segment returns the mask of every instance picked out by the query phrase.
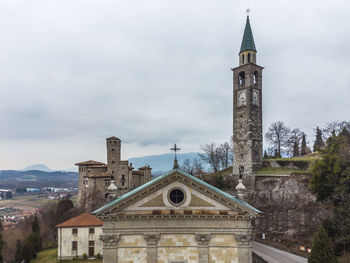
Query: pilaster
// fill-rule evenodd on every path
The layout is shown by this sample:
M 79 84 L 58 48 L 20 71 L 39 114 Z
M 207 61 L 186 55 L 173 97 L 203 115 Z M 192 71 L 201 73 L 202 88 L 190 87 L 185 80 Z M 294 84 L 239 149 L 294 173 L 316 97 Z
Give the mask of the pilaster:
M 252 263 L 252 249 L 251 245 L 252 235 L 247 233 L 248 234 L 235 234 L 236 240 L 237 240 L 238 250 L 238 263 Z
M 160 238 L 160 234 L 156 233 L 149 233 L 151 234 L 146 234 L 145 233 L 144 238 L 147 244 L 147 263 L 157 263 L 157 247 L 158 241 Z
M 208 263 L 209 261 L 209 243 L 211 239 L 212 234 L 196 234 L 195 238 L 197 242 L 198 245 L 199 263 Z
M 99 236 L 99 238 L 103 243 L 103 263 L 117 263 L 118 259 L 117 250 L 119 238 L 119 234 L 103 234 Z

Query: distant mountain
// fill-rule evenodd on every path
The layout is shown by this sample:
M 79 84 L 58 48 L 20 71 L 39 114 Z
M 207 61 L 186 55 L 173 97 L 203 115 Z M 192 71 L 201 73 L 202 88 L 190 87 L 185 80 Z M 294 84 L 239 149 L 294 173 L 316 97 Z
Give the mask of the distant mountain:
M 50 168 L 43 164 L 36 164 L 32 165 L 31 165 L 27 167 L 26 167 L 20 171 L 29 171 L 34 170 L 47 172 L 51 172 L 55 171 L 51 169 Z
M 129 159 L 129 163 L 132 163 L 133 167 L 138 168 L 149 164 L 152 169 L 152 174 L 154 175 L 158 175 L 162 173 L 170 170 L 173 168 L 174 158 L 174 154 L 170 153 L 166 153 L 168 154 L 155 155 L 133 158 Z M 199 157 L 197 152 L 190 152 L 188 153 L 182 153 L 177 155 L 179 165 L 181 166 L 184 160 L 188 159 L 192 160 Z

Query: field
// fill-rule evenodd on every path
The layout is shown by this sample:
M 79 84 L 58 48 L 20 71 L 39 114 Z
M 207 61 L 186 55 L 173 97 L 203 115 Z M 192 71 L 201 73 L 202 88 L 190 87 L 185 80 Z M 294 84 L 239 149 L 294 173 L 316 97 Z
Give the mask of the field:
M 27 195 L 25 196 L 19 196 L 12 199 L 6 200 L 0 200 L 0 206 L 11 207 L 23 210 L 31 210 L 35 208 L 42 208 L 47 204 L 56 202 L 58 201 L 52 200 L 48 200 L 47 197 L 42 196 L 38 195 Z
M 57 260 L 57 249 L 48 249 L 38 253 L 37 258 L 33 260 L 31 260 L 31 263 L 56 263 L 60 262 L 65 263 L 80 263 L 89 262 L 98 263 L 102 263 L 102 259 L 92 259 L 82 260 L 84 259 L 76 260 Z

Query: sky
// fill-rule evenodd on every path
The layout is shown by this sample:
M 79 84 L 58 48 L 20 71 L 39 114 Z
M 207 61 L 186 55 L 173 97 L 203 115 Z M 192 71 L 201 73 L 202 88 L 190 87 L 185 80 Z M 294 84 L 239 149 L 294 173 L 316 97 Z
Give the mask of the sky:
M 19 169 L 35 163 L 43 163 L 54 169 L 69 169 L 77 162 L 90 159 L 106 161 L 105 137 L 116 136 L 122 140 L 122 159 L 169 152 L 172 144 L 177 143 L 184 152 L 200 151 L 200 145 L 211 142 L 222 143 L 228 140 L 232 133 L 232 69 L 238 65 L 238 54 L 245 24 L 247 7 L 251 8 L 250 20 L 258 53 L 258 64 L 265 67 L 263 74 L 263 125 L 265 131 L 272 122 L 281 120 L 291 128 L 299 128 L 306 133 L 311 146 L 315 128 L 333 120 L 349 120 L 350 64 L 349 1 L 283 0 L 191 0 L 131 0 L 5 0 L 0 2 L 0 169 Z

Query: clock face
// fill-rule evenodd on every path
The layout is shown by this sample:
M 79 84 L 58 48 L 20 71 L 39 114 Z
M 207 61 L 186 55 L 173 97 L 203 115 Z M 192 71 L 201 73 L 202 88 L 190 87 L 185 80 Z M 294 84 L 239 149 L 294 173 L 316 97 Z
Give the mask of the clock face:
M 238 98 L 238 106 L 242 106 L 246 105 L 246 95 L 244 91 L 243 91 L 239 93 Z
M 259 103 L 259 94 L 257 90 L 254 90 L 253 93 L 253 105 L 257 105 L 258 107 Z

